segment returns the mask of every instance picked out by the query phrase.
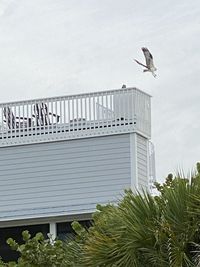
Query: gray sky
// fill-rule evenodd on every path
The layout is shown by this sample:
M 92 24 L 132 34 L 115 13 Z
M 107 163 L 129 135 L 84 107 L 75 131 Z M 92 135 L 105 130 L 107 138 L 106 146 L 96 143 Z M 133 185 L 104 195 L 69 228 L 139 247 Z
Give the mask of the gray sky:
M 163 1 L 157 0 L 72 0 L 0 0 L 0 79 L 1 97 L 0 102 L 15 100 L 70 94 L 120 88 L 124 82 L 129 87 L 137 87 L 152 95 L 152 139 L 155 145 L 156 153 L 157 180 L 162 180 L 170 172 L 174 172 L 179 168 L 183 168 L 186 172 L 190 170 L 200 158 L 200 63 L 200 0 L 167 0 Z M 134 57 L 143 62 L 144 60 L 141 50 L 142 45 L 148 47 L 153 54 L 155 64 L 158 69 L 156 79 L 149 73 L 142 73 L 142 68 L 132 61 Z

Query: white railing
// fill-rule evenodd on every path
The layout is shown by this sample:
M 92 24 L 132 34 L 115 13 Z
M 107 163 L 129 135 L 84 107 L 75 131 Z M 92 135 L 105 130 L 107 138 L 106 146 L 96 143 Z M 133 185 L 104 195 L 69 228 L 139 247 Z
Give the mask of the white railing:
M 151 117 L 150 96 L 147 94 L 135 88 L 124 88 L 126 89 L 113 90 L 75 95 L 38 99 L 33 100 L 4 103 L 0 104 L 0 146 L 16 145 L 18 144 L 33 143 L 57 140 L 78 138 L 90 136 L 102 135 L 137 131 L 150 138 L 151 130 Z

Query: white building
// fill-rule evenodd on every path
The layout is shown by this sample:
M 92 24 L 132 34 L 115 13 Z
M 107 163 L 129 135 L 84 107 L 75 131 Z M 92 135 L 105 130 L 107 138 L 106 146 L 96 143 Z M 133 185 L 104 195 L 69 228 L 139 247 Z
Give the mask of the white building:
M 83 94 L 14 102 L 0 104 L 0 229 L 1 243 L 8 237 L 13 236 L 17 239 L 22 229 L 28 229 L 33 233 L 40 231 L 45 233 L 50 232 L 54 235 L 61 235 L 71 231 L 69 223 L 75 219 L 86 221 L 90 219 L 95 209 L 96 204 L 116 203 L 123 193 L 125 188 L 132 188 L 133 190 L 150 189 L 152 180 L 154 180 L 153 155 L 150 149 L 151 127 L 151 97 L 137 88 L 125 88 L 118 90 L 113 90 Z M 7 259 L 7 248 L 1 244 L 0 255 Z

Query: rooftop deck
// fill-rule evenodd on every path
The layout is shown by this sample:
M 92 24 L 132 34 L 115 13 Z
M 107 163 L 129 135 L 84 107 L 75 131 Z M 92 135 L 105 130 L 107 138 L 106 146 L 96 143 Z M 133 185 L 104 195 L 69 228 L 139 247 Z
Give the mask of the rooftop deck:
M 5 103 L 0 103 L 0 147 L 6 146 L 63 140 L 114 134 L 133 132 L 137 132 L 148 138 L 151 136 L 151 107 L 150 96 L 137 88 L 124 88 L 126 89 L 113 90 L 90 93 L 38 99 Z

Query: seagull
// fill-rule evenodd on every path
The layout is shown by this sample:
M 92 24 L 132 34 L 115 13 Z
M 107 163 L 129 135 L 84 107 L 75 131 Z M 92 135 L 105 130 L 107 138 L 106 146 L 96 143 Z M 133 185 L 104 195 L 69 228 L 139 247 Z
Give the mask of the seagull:
M 157 70 L 155 66 L 154 65 L 153 61 L 153 57 L 149 50 L 145 47 L 142 47 L 142 50 L 144 54 L 146 62 L 146 65 L 143 64 L 138 61 L 139 60 L 134 59 L 138 64 L 146 68 L 146 69 L 143 70 L 143 72 L 149 72 L 147 71 L 151 72 L 154 77 L 156 77 L 155 71 Z

